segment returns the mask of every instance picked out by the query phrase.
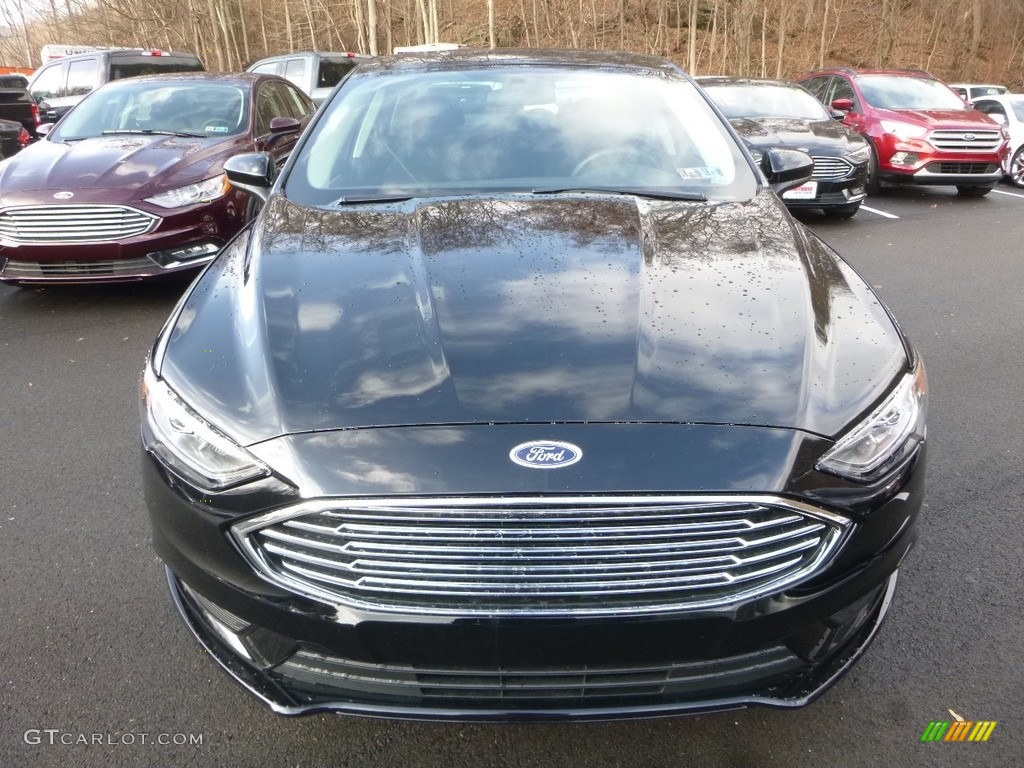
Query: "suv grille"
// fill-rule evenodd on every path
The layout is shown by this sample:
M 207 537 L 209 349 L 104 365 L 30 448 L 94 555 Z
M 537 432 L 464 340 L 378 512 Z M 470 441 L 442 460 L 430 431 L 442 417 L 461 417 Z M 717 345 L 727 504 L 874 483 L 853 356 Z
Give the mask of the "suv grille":
M 261 574 L 280 586 L 327 602 L 394 611 L 443 614 L 592 614 L 652 612 L 714 606 L 773 593 L 815 571 L 840 542 L 846 520 L 810 506 L 771 497 L 577 498 L 553 497 L 525 499 L 326 500 L 306 503 L 235 525 L 232 531 Z
M 814 166 L 812 179 L 817 180 L 833 180 L 845 178 L 851 174 L 855 167 L 845 159 L 834 157 L 827 157 L 813 156 Z
M 1001 132 L 997 130 L 981 130 L 975 131 L 953 130 L 934 130 L 929 137 L 930 143 L 940 150 L 963 152 L 994 152 L 999 146 L 1002 140 Z
M 143 234 L 151 230 L 160 219 L 155 216 L 126 206 L 104 205 L 48 205 L 11 208 L 0 211 L 0 241 L 19 245 L 77 243 L 120 240 Z

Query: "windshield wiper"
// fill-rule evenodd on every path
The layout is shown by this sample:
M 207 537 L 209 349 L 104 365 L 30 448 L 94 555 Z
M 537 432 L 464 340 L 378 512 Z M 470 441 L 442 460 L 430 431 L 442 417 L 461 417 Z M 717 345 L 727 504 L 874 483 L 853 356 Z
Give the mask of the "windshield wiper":
M 550 195 L 580 193 L 595 194 L 624 195 L 656 200 L 676 200 L 700 202 L 707 202 L 707 197 L 700 193 L 668 191 L 659 191 L 610 187 L 554 187 L 550 188 L 537 188 L 530 191 L 535 195 Z
M 153 129 L 112 129 L 103 131 L 101 135 L 117 135 L 121 134 L 144 135 L 164 135 L 189 138 L 205 138 L 206 134 L 201 133 L 165 130 Z
M 381 203 L 402 202 L 413 199 L 414 195 L 390 195 L 368 196 L 344 196 L 334 201 L 331 205 L 345 205 L 366 204 Z

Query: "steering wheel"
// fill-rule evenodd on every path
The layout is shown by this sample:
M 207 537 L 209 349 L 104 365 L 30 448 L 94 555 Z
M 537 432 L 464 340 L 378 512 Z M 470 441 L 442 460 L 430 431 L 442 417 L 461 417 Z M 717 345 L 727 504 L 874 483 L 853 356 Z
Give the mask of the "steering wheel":
M 613 163 L 613 165 L 640 165 L 658 169 L 662 165 L 649 153 L 640 149 L 621 147 L 623 148 L 607 148 L 593 152 L 578 163 L 572 171 L 571 176 L 583 175 L 591 165 L 597 164 L 609 158 L 619 157 L 623 159 L 619 162 Z
M 229 121 L 220 119 L 213 119 L 205 122 L 203 126 L 203 133 L 225 133 L 231 131 L 232 125 Z

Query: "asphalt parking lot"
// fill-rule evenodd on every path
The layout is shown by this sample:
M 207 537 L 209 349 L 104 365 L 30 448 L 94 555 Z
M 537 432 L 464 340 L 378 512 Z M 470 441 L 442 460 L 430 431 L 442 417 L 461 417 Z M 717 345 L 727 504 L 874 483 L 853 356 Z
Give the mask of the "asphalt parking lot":
M 606 724 L 552 725 L 441 725 L 320 716 L 286 720 L 273 715 L 229 681 L 199 649 L 175 614 L 149 538 L 137 468 L 137 378 L 148 347 L 183 288 L 181 284 L 0 290 L 0 625 L 3 671 L 0 766 L 508 766 L 697 766 L 743 768 L 810 766 L 1018 766 L 1024 763 L 1024 612 L 1021 607 L 1024 541 L 1024 365 L 1024 192 L 1003 185 L 984 199 L 960 199 L 948 188 L 895 190 L 871 199 L 853 220 L 838 223 L 811 212 L 800 218 L 846 257 L 876 288 L 925 355 L 930 379 L 929 484 L 918 546 L 905 563 L 893 609 L 877 641 L 850 674 L 810 708 L 790 712 L 756 709 L 699 717 Z M 988 743 L 920 743 L 929 721 L 951 719 L 950 709 L 968 720 L 998 721 Z

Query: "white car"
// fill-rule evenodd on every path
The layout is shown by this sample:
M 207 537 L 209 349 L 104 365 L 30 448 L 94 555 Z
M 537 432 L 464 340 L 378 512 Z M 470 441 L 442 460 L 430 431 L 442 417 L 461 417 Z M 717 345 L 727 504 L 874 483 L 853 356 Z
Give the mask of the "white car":
M 966 102 L 971 103 L 978 99 L 989 96 L 1004 95 L 1009 92 L 1005 86 L 988 84 L 976 84 L 954 83 L 947 86 L 962 97 Z
M 1004 172 L 1012 184 L 1018 187 L 1024 187 L 1024 94 L 1008 94 L 982 97 L 973 103 L 973 107 L 1003 125 L 1009 133 L 1010 149 L 1003 166 Z

